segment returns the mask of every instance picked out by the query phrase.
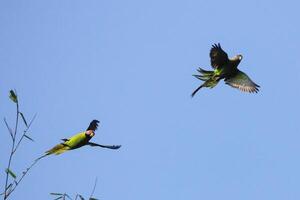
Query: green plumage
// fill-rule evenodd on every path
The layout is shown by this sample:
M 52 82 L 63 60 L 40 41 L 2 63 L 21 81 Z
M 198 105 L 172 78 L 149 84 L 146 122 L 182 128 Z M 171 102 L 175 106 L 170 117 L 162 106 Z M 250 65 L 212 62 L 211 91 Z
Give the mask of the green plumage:
M 216 44 L 212 46 L 210 51 L 211 65 L 214 71 L 207 71 L 200 68 L 197 70 L 200 74 L 194 75 L 197 79 L 204 81 L 204 83 L 199 86 L 192 94 L 192 98 L 202 87 L 212 88 L 216 86 L 221 79 L 224 79 L 225 83 L 233 87 L 245 92 L 258 92 L 260 86 L 254 83 L 245 73 L 241 71 L 237 68 L 239 64 L 242 59 L 242 55 L 238 55 L 230 59 L 228 57 L 227 53 L 221 48 L 220 44 Z
M 89 142 L 91 138 L 95 135 L 95 131 L 97 130 L 99 121 L 97 120 L 93 120 L 90 124 L 86 131 L 82 132 L 79 133 L 73 136 L 68 139 L 61 139 L 65 142 L 58 144 L 52 148 L 45 152 L 45 154 L 37 159 L 38 160 L 46 156 L 53 154 L 58 155 L 65 152 L 66 151 L 76 149 L 81 147 L 87 145 L 95 147 L 95 146 L 104 148 L 113 149 L 118 149 L 122 146 L 118 145 L 102 145 L 90 142 Z
M 86 132 L 82 132 L 73 136 L 63 143 L 59 144 L 55 146 L 51 149 L 47 151 L 46 150 L 46 155 L 54 154 L 58 155 L 68 150 L 72 150 L 78 148 L 79 148 L 87 144 L 91 138 L 86 135 Z

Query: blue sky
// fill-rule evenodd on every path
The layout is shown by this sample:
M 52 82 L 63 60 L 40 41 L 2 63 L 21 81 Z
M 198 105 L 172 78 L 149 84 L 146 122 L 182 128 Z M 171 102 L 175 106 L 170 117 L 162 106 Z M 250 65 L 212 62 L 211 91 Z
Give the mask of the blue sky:
M 100 120 L 101 124 L 92 141 L 104 144 L 121 144 L 122 148 L 117 151 L 87 147 L 44 159 L 33 169 L 13 195 L 11 199 L 51 199 L 50 192 L 80 193 L 86 196 L 90 194 L 95 178 L 99 177 L 95 196 L 101 199 L 147 200 L 158 199 L 194 200 L 199 199 L 217 200 L 222 199 L 238 200 L 269 199 L 276 200 L 300 198 L 299 184 L 300 176 L 299 93 L 300 67 L 299 52 L 299 2 L 290 0 L 282 1 L 197 1 L 193 0 L 181 1 L 139 1 L 135 0 L 121 1 L 0 1 L 0 64 L 2 69 L 0 83 L 1 118 L 6 117 L 11 124 L 14 119 L 14 104 L 7 98 L 9 89 L 14 88 L 18 91 L 22 111 L 29 118 L 38 113 L 30 133 L 36 142 L 24 141 L 13 163 L 13 170 L 19 172 L 44 152 L 64 138 L 86 129 L 92 119 Z M 209 48 L 218 41 L 231 57 L 240 53 L 245 57 L 238 67 L 247 73 L 262 88 L 258 94 L 247 94 L 231 88 L 222 82 L 212 90 L 203 88 L 192 100 L 190 94 L 201 83 L 192 76 L 198 67 L 210 69 Z M 1 138 L 0 166 L 3 172 L 0 179 L 0 185 L 3 186 L 10 139 L 4 124 L 0 122 Z

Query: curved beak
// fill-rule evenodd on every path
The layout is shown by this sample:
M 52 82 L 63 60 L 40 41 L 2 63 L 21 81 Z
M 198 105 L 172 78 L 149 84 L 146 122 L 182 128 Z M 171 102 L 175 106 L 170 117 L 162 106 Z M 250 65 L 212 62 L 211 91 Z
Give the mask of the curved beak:
M 93 132 L 89 135 L 92 137 L 96 134 Z

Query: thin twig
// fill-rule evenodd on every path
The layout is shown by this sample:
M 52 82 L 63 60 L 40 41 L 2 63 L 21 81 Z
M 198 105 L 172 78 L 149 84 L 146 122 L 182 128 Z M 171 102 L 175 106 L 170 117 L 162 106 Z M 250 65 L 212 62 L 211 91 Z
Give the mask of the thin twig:
M 13 141 L 13 133 L 6 120 L 6 118 L 4 118 L 4 121 L 9 132 L 11 136 L 11 137 Z
M 24 131 L 23 134 L 17 144 L 13 152 L 13 155 L 15 153 L 19 146 L 21 142 L 25 136 L 30 127 L 32 123 L 35 119 L 37 114 L 34 115 L 34 116 L 27 127 Z
M 89 199 L 93 197 L 96 187 L 97 183 L 97 176 L 94 184 L 93 189 L 92 191 Z
M 7 196 L 9 196 L 16 188 L 23 179 L 28 172 L 39 160 L 35 160 L 22 174 L 21 178 L 17 181 L 16 180 L 15 184 L 11 189 Z
M 15 101 L 12 99 L 16 104 L 16 117 L 15 126 L 14 130 L 11 129 L 7 122 L 5 118 L 4 117 L 4 121 L 12 139 L 11 151 L 9 157 L 7 170 L 6 175 L 5 186 L 3 194 L 4 194 L 4 200 L 8 199 L 8 198 L 12 192 L 16 189 L 19 184 L 23 179 L 28 172 L 38 161 L 39 160 L 36 160 L 23 172 L 21 177 L 20 177 L 18 181 L 15 176 L 13 182 L 11 182 L 8 186 L 9 180 L 9 175 L 11 171 L 10 169 L 12 162 L 12 160 L 13 156 L 18 148 L 19 148 L 20 144 L 24 137 L 28 137 L 26 134 L 30 127 L 36 116 L 36 113 L 30 122 L 29 126 L 27 126 L 27 124 L 22 113 L 19 110 L 19 105 L 18 100 Z M 19 121 L 19 114 L 23 116 L 22 117 L 25 122 L 26 128 L 23 132 L 23 134 L 17 142 L 17 137 Z
M 13 153 L 15 146 L 15 140 L 17 132 L 18 123 L 19 117 L 19 105 L 17 100 L 16 105 L 17 105 L 16 116 L 16 121 L 15 126 L 14 133 L 12 137 L 12 145 L 11 152 L 9 158 L 7 170 L 8 169 L 10 170 L 11 163 L 13 155 Z M 9 174 L 7 171 L 6 176 L 6 178 L 4 192 L 4 200 L 8 199 L 7 198 L 11 192 L 11 190 L 7 195 L 8 183 L 8 178 Z

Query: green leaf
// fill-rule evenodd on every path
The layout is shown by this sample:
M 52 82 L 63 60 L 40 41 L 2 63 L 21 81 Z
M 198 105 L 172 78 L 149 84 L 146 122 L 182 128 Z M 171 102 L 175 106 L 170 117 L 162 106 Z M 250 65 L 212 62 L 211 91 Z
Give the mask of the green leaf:
M 60 196 L 65 194 L 60 193 L 50 193 L 50 195 L 57 195 L 55 196 L 60 195 Z
M 14 173 L 9 169 L 8 168 L 4 171 L 13 177 L 15 180 L 17 176 L 14 174 L 16 173 Z
M 23 120 L 23 121 L 27 128 L 28 128 L 28 125 L 26 120 L 22 112 L 19 112 L 20 115 Z
M 18 103 L 18 99 L 17 96 L 13 90 L 10 90 L 9 94 L 9 98 L 15 103 Z
M 35 141 L 30 137 L 28 135 L 24 134 L 24 138 L 25 137 L 33 142 Z

